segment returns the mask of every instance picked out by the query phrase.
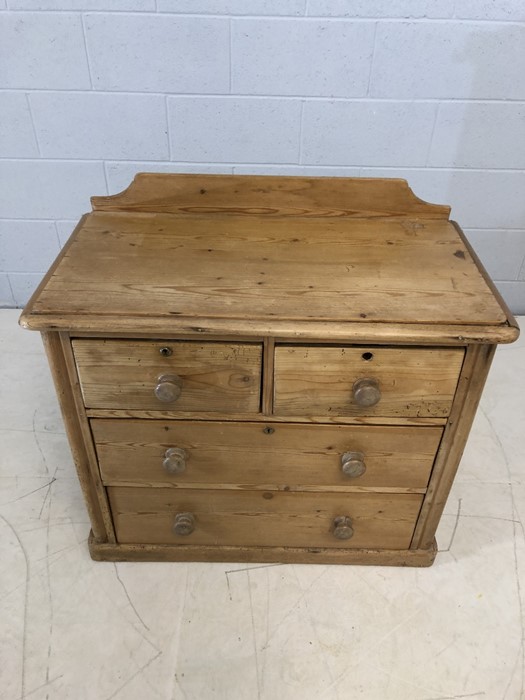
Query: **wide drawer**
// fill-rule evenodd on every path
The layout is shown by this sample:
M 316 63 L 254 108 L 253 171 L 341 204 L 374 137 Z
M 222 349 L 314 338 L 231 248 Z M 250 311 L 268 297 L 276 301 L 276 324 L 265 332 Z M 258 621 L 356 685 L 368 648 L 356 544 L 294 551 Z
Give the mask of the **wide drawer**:
M 378 416 L 443 417 L 448 416 L 456 388 L 464 355 L 464 348 L 354 347 L 278 345 L 275 349 L 274 413 L 278 415 L 343 416 Z
M 258 412 L 260 401 L 261 367 L 262 348 L 260 344 L 178 341 L 147 341 L 75 339 L 72 343 L 85 404 L 88 408 L 236 412 Z
M 406 488 L 426 488 L 437 448 L 442 434 L 442 427 L 402 427 L 286 424 L 106 419 L 96 419 L 91 421 L 102 478 L 105 484 L 125 484 L 164 485 L 223 488 L 262 488 L 292 490 L 308 488 L 341 489 L 351 486 Z
M 415 494 L 318 494 L 304 493 L 184 490 L 131 487 L 108 487 L 108 494 L 119 543 L 187 544 L 258 546 L 277 546 L 405 549 L 409 547 L 423 497 Z M 350 539 L 339 539 L 337 535 L 351 535 Z M 181 529 L 188 534 L 177 534 L 176 527 Z

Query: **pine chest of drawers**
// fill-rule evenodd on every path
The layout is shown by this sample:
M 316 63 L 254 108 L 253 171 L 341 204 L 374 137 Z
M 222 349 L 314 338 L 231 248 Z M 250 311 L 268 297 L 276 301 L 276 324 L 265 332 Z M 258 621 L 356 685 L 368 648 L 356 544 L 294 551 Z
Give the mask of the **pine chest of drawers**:
M 436 552 L 434 535 L 470 428 L 496 345 L 516 339 L 518 327 L 456 224 L 449 221 L 449 207 L 422 203 L 402 180 L 140 174 L 121 195 L 93 198 L 93 212 L 84 216 L 20 318 L 22 326 L 42 332 L 91 521 L 90 550 L 94 559 L 256 561 L 430 565 Z

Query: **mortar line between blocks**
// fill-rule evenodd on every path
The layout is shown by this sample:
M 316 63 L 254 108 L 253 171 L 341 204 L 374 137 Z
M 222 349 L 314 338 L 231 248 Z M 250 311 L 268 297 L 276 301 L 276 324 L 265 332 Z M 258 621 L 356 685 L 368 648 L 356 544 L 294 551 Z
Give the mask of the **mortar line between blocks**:
M 57 240 L 59 247 L 60 251 L 62 249 L 62 245 L 60 239 L 59 231 L 58 229 L 57 220 L 53 220 L 55 221 L 53 222 Z
M 30 94 L 25 92 L 26 101 L 30 117 L 30 121 L 37 148 L 39 158 L 43 157 L 42 156 L 42 152 L 38 137 L 31 105 Z
M 305 102 L 304 99 L 301 103 L 300 117 L 299 126 L 299 156 L 298 161 L 301 166 L 303 163 L 303 126 L 304 114 Z
M 513 228 L 497 226 L 485 227 L 485 228 L 477 226 L 466 226 L 462 228 L 464 231 L 473 232 L 483 231 L 487 232 L 487 231 L 510 232 L 521 232 L 521 233 L 525 231 L 525 227 L 519 228 Z
M 229 94 L 232 95 L 233 79 L 232 75 L 233 57 L 233 25 L 231 17 L 229 20 Z
M 108 176 L 106 168 L 106 160 L 102 161 L 103 171 L 105 184 L 106 190 L 106 194 L 109 195 L 110 193 L 109 191 Z
M 374 32 L 372 46 L 372 55 L 371 57 L 369 73 L 367 86 L 366 95 L 369 99 L 370 95 L 370 90 L 373 72 L 374 62 L 376 51 L 376 43 L 377 31 L 379 22 L 376 22 L 374 28 Z
M 503 98 L 487 98 L 477 97 L 473 98 L 459 97 L 409 97 L 352 96 L 314 95 L 263 94 L 231 93 L 181 92 L 179 93 L 172 93 L 168 96 L 179 99 L 235 99 L 274 100 L 291 101 L 295 100 L 316 101 L 331 103 L 335 102 L 392 103 L 429 104 L 434 103 L 453 104 L 457 103 L 480 104 L 525 105 L 525 99 Z M 165 96 L 166 92 L 138 90 L 124 90 L 96 88 L 91 91 L 84 89 L 62 88 L 35 88 L 30 86 L 24 87 L 14 87 L 0 88 L 0 94 L 13 92 L 87 94 L 145 96 Z
M 501 283 L 520 284 L 525 285 L 525 280 L 513 279 L 501 279 L 493 278 L 493 280 L 492 280 L 496 285 Z M 514 314 L 516 315 L 520 315 L 519 312 L 518 314 Z
M 58 219 L 47 217 L 36 218 L 34 217 L 21 217 L 17 218 L 11 217 L 0 217 L 0 221 L 3 221 L 7 222 L 12 221 L 39 222 L 50 222 L 52 223 L 56 221 L 69 221 L 73 222 L 74 221 L 71 217 L 70 219 L 64 218 L 58 218 Z
M 94 10 L 86 9 L 82 11 L 92 15 L 120 15 L 124 14 L 139 17 L 155 16 L 157 13 L 175 18 L 218 19 L 238 18 L 273 21 L 299 21 L 352 22 L 359 23 L 380 21 L 395 24 L 443 24 L 460 25 L 479 24 L 510 25 L 523 26 L 523 20 L 517 19 L 485 18 L 444 16 L 446 17 L 368 16 L 357 17 L 342 15 L 303 15 L 299 14 L 285 15 L 228 13 L 230 14 L 178 12 L 155 10 L 140 11 L 136 10 Z M 7 7 L 12 13 L 22 14 L 75 14 L 75 9 L 48 9 L 44 10 L 24 9 L 14 9 Z
M 345 163 L 331 163 L 327 164 L 287 162 L 252 162 L 244 161 L 234 162 L 230 161 L 216 162 L 176 160 L 172 163 L 195 167 L 204 165 L 225 167 L 264 166 L 275 168 L 304 166 L 310 168 L 331 170 L 336 169 L 350 169 L 363 168 L 382 171 L 388 170 L 418 172 L 442 172 L 453 173 L 457 172 L 472 173 L 490 173 L 494 174 L 509 173 L 525 174 L 525 168 L 509 168 L 479 167 L 473 168 L 462 166 L 433 166 L 402 164 L 390 165 L 371 165 L 360 163 L 349 164 Z M 8 157 L 0 157 L 0 162 L 13 163 L 76 163 L 89 164 L 102 162 L 100 158 L 82 158 L 22 157 L 18 158 Z M 155 163 L 166 164 L 171 162 L 168 158 L 139 160 L 133 159 L 111 159 L 107 162 L 116 163 Z M 510 227 L 504 226 L 505 230 L 522 230 L 523 227 Z M 54 217 L 46 217 L 52 220 Z
M 165 107 L 166 130 L 168 150 L 168 161 L 172 162 L 172 148 L 170 127 L 169 112 L 168 99 L 168 95 L 166 94 L 164 99 Z
M 87 65 L 90 84 L 92 91 L 94 88 L 91 68 L 91 64 L 88 47 L 85 24 L 85 16 L 82 12 L 80 16 L 81 21 L 83 41 Z
M 442 104 L 438 103 L 434 113 L 434 116 L 432 128 L 426 155 L 425 164 L 428 168 L 429 162 L 431 156 L 435 132 L 439 114 L 441 105 Z
M 13 290 L 13 288 L 10 277 L 9 271 L 6 275 L 7 280 L 11 296 L 11 300 L 16 306 L 18 303 L 15 297 Z
M 525 280 L 525 255 L 524 257 L 519 270 L 516 279 L 511 281 L 524 282 Z

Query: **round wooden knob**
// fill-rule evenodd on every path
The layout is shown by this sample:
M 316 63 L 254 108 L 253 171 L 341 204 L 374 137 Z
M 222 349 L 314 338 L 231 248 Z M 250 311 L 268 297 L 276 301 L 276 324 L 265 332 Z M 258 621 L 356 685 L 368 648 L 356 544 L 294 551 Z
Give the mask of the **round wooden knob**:
M 353 536 L 354 532 L 351 519 L 349 516 L 337 516 L 333 522 L 333 532 L 334 536 L 338 539 L 344 540 L 349 539 Z
M 376 405 L 381 400 L 381 392 L 377 380 L 372 378 L 361 378 L 355 382 L 352 389 L 353 399 L 356 404 L 361 407 L 368 407 Z
M 179 474 L 185 471 L 186 467 L 186 461 L 188 457 L 188 453 L 183 448 L 173 447 L 167 449 L 164 454 L 163 466 L 166 471 L 171 474 Z
M 188 536 L 194 531 L 195 527 L 195 518 L 193 514 L 189 512 L 185 512 L 176 514 L 175 519 L 173 526 L 173 530 L 175 534 L 182 536 Z
M 362 476 L 366 470 L 366 465 L 364 461 L 364 454 L 361 452 L 345 452 L 341 458 L 341 468 L 343 473 L 350 478 L 356 478 Z
M 154 394 L 159 401 L 166 403 L 170 403 L 175 401 L 180 397 L 182 389 L 182 380 L 179 376 L 172 374 L 166 374 L 158 376 L 157 384 L 154 390 Z

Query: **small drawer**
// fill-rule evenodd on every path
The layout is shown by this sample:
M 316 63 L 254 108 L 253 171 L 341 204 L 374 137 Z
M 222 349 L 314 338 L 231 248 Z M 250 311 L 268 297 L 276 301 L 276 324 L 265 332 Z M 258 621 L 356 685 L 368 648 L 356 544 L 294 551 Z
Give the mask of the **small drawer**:
M 345 489 L 352 486 L 409 489 L 426 489 L 437 448 L 442 435 L 442 427 L 402 427 L 286 424 L 282 423 L 253 423 L 104 419 L 93 419 L 91 423 L 103 482 L 107 485 L 132 484 L 202 488 L 263 488 L 281 490 Z
M 108 494 L 114 520 L 118 542 L 130 544 L 192 544 L 215 545 L 405 549 L 409 547 L 423 496 L 412 494 L 324 494 L 240 491 L 188 490 L 130 487 L 108 487 Z
M 373 416 L 444 417 L 449 414 L 464 356 L 464 348 L 360 347 L 352 346 L 346 347 L 278 345 L 275 350 L 274 410 L 275 415 L 320 416 Z
M 262 346 L 257 344 L 180 341 L 148 341 L 75 339 L 72 343 L 85 405 L 89 408 L 114 409 L 135 409 L 174 411 L 259 412 Z

